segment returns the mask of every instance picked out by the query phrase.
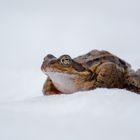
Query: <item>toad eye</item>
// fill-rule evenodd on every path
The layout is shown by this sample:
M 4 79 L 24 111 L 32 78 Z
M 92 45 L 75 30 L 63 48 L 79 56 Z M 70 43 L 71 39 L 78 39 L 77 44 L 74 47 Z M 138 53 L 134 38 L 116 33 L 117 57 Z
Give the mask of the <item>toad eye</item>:
M 60 60 L 61 64 L 66 65 L 70 65 L 72 62 L 72 60 L 70 56 L 63 56 Z

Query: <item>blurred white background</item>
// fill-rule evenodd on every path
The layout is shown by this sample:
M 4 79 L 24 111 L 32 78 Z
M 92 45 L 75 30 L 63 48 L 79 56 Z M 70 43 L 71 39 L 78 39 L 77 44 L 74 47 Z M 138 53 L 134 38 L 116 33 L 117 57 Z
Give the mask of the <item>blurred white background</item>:
M 111 90 L 99 89 L 94 91 L 77 94 L 73 94 L 68 96 L 58 96 L 46 97 L 42 96 L 42 86 L 46 78 L 46 76 L 41 72 L 40 68 L 43 58 L 46 54 L 51 53 L 56 56 L 59 56 L 63 54 L 68 54 L 74 57 L 88 52 L 94 49 L 102 49 L 110 51 L 129 62 L 133 67 L 135 69 L 140 68 L 140 0 L 0 0 L 0 133 L 0 140 L 13 140 L 17 139 L 24 140 L 47 140 L 80 140 L 84 139 L 93 140 L 93 139 L 100 140 L 139 140 L 140 136 L 139 132 L 140 128 L 140 104 L 139 100 L 140 96 L 123 90 Z
M 93 49 L 102 49 L 110 51 L 131 63 L 135 69 L 140 67 L 139 61 L 140 59 L 139 55 L 140 45 L 140 1 L 138 0 L 89 0 L 19 0 L 1 0 L 0 3 L 0 65 L 1 63 L 0 73 L 1 81 L 0 96 L 5 97 L 15 94 L 30 95 L 38 95 L 41 93 L 42 83 L 45 79 L 45 77 L 40 70 L 40 66 L 45 55 L 51 53 L 54 55 L 59 56 L 63 54 L 68 54 L 74 57 L 87 52 Z M 21 93 L 20 91 L 25 91 Z
M 1 0 L 0 3 L 0 61 L 1 67 L 0 72 L 1 82 L 0 80 L 1 89 L 0 96 L 4 97 L 4 96 L 16 94 L 31 95 L 39 95 L 42 87 L 42 81 L 44 83 L 45 77 L 40 70 L 40 66 L 43 58 L 46 54 L 51 53 L 54 55 L 59 56 L 63 54 L 68 54 L 74 57 L 87 52 L 93 49 L 102 49 L 107 50 L 121 57 L 132 64 L 135 69 L 140 67 L 139 61 L 140 59 L 139 55 L 140 45 L 140 0 L 93 0 L 94 1 L 88 0 L 44 0 Z M 20 91 L 25 91 L 21 93 Z

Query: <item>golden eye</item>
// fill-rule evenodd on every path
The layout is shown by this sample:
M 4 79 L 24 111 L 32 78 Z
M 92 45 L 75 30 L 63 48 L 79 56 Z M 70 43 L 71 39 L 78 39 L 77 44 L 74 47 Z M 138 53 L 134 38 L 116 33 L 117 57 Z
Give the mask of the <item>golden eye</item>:
M 69 65 L 73 62 L 72 61 L 70 56 L 63 56 L 60 60 L 61 64 L 65 65 Z

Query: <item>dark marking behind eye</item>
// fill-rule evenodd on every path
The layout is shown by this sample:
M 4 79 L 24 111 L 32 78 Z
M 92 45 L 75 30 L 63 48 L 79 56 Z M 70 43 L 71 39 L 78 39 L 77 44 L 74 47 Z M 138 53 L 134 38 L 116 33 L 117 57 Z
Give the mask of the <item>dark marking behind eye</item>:
M 95 64 L 100 61 L 100 58 L 96 58 L 98 59 L 91 60 L 86 63 L 88 64 L 86 65 L 91 66 Z
M 73 68 L 78 71 L 81 72 L 86 70 L 82 65 L 74 61 L 72 63 Z

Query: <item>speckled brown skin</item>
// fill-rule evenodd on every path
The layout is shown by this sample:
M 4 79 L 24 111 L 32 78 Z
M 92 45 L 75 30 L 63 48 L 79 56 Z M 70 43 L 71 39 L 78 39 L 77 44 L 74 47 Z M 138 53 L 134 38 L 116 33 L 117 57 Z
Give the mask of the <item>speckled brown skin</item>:
M 62 55 L 61 57 L 57 58 L 50 54 L 45 57 L 41 68 L 42 70 L 48 77 L 43 87 L 43 91 L 44 95 L 48 95 L 66 93 L 72 93 L 78 91 L 89 90 L 102 87 L 107 88 L 113 88 L 126 89 L 133 92 L 140 93 L 140 69 L 135 72 L 128 63 L 114 55 L 106 51 L 102 51 L 94 50 L 86 54 L 73 59 L 69 58 L 71 57 L 67 55 Z M 61 76 L 63 77 L 63 81 L 61 80 L 61 82 L 55 78 L 54 79 L 56 72 L 62 75 L 57 79 L 61 79 Z M 70 84 L 67 84 L 67 89 L 66 86 L 66 81 L 70 81 L 67 79 L 69 79 L 73 82 L 69 82 Z M 53 73 L 53 76 L 49 74 L 51 73 L 49 72 Z M 70 86 L 71 85 L 71 88 L 69 88 Z

